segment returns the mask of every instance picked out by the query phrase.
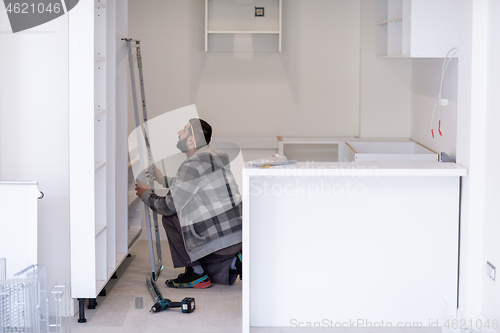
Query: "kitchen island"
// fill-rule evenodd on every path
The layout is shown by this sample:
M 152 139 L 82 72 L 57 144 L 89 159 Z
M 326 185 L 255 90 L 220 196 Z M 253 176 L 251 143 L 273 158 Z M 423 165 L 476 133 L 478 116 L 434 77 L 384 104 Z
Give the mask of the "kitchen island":
M 459 211 L 460 177 L 467 175 L 467 169 L 453 163 L 429 162 L 352 162 L 304 163 L 264 169 L 244 168 L 243 176 L 243 333 L 257 327 L 296 328 L 311 326 L 322 329 L 341 326 L 368 327 L 428 326 L 444 325 L 443 319 L 454 315 L 457 303 L 458 258 L 459 250 Z

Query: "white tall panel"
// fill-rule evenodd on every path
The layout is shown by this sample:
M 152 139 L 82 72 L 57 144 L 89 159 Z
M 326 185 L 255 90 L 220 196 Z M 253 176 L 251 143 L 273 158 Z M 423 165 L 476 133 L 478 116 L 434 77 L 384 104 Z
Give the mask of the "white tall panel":
M 71 253 L 71 281 L 72 297 L 78 298 L 95 297 L 96 293 L 95 286 L 87 286 L 86 281 L 95 281 L 96 271 L 96 266 L 92 264 L 96 249 L 93 245 L 96 236 L 95 215 L 95 172 L 94 143 L 94 37 L 94 3 L 90 1 L 81 1 L 69 14 L 69 75 L 70 79 L 69 88 L 70 102 L 69 106 L 70 182 L 70 231 Z
M 126 198 L 126 140 L 118 136 L 118 128 L 126 128 L 126 92 L 121 85 L 118 94 L 115 77 L 127 75 L 122 59 L 118 68 L 117 50 L 125 44 L 117 36 L 117 19 L 119 15 L 121 33 L 126 25 L 126 11 L 122 8 L 128 4 L 121 1 L 107 0 L 89 1 L 82 1 L 69 13 L 70 45 L 69 49 L 70 93 L 69 127 L 70 139 L 70 198 L 71 252 L 71 285 L 73 298 L 94 298 L 99 294 L 128 253 L 128 247 L 124 246 L 127 237 Z
M 117 237 L 117 253 L 128 253 L 128 220 L 127 216 L 128 200 L 127 192 L 128 182 L 128 173 L 127 164 L 128 160 L 127 137 L 128 133 L 127 122 L 128 113 L 127 96 L 129 83 L 127 79 L 129 75 L 127 45 L 120 38 L 128 35 L 127 19 L 128 7 L 128 1 L 124 0 L 115 1 L 115 16 L 116 20 L 115 24 L 116 32 L 115 42 L 116 56 L 114 60 L 116 64 L 115 91 L 116 147 L 116 163 L 115 167 L 116 173 L 116 209 Z

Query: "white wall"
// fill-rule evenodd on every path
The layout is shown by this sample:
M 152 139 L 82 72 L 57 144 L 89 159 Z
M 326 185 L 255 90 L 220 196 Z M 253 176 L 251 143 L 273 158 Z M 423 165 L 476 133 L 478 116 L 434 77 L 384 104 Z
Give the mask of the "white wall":
M 47 284 L 50 289 L 55 281 L 61 283 L 70 281 L 69 260 L 69 185 L 68 162 L 68 15 L 64 15 L 52 21 L 24 32 L 12 34 L 4 7 L 0 7 L 0 176 L 2 180 L 29 180 L 38 181 L 40 190 L 46 195 L 39 203 L 38 264 L 47 266 Z
M 435 137 L 432 139 L 431 128 L 431 122 L 432 114 L 439 92 L 443 59 L 412 59 L 411 96 L 411 138 L 418 142 L 439 153 L 444 151 L 451 156 L 456 158 L 457 116 L 458 90 L 458 59 L 451 60 L 446 72 L 443 86 L 442 99 L 449 99 L 449 106 L 441 106 L 441 130 L 444 136 L 440 136 L 438 130 L 438 123 L 439 115 L 437 109 L 434 121 L 434 131 Z
M 371 0 L 362 0 L 361 41 L 361 78 L 360 89 L 361 93 L 360 100 L 360 137 L 410 137 L 411 115 L 411 76 L 412 72 L 411 59 L 385 59 L 376 57 L 376 7 L 377 1 Z
M 410 61 L 379 59 L 375 58 L 375 0 L 287 0 L 283 2 L 283 52 L 238 54 L 218 52 L 204 52 L 204 2 L 197 0 L 132 0 L 129 5 L 129 30 L 132 37 L 141 39 L 149 118 L 195 102 L 201 116 L 214 126 L 215 136 L 330 135 L 394 136 L 408 137 L 410 133 Z M 134 126 L 132 113 L 129 109 L 129 133 Z
M 150 119 L 166 112 L 195 103 L 200 116 L 212 124 L 215 136 L 246 136 L 307 135 L 311 136 L 346 135 L 410 137 L 410 107 L 411 61 L 376 59 L 376 35 L 375 0 L 284 0 L 283 5 L 283 53 L 243 53 L 204 52 L 205 6 L 202 0 L 130 0 L 129 5 L 129 36 L 141 40 L 148 113 Z M 129 134 L 135 127 L 131 96 L 129 96 L 129 109 L 128 128 Z M 273 153 L 260 151 L 261 155 L 245 155 L 245 159 L 267 156 Z M 178 132 L 179 128 L 171 128 L 170 131 Z
M 256 53 L 249 60 L 239 59 L 235 54 L 209 52 L 196 101 L 202 112 L 212 117 L 215 127 L 225 132 L 220 135 L 357 135 L 359 118 L 359 89 L 360 1 L 314 0 L 310 1 L 288 0 L 283 2 L 283 53 Z
M 450 106 L 443 108 L 443 138 L 430 139 L 429 127 L 430 115 L 438 89 L 442 60 L 375 59 L 374 0 L 284 0 L 283 53 L 261 53 L 244 60 L 230 53 L 203 53 L 204 3 L 199 0 L 132 0 L 130 4 L 130 37 L 142 39 L 148 105 L 151 117 L 195 102 L 202 116 L 214 125 L 216 136 L 247 135 L 325 135 L 409 136 L 435 150 L 456 154 L 458 162 L 469 168 L 470 176 L 464 179 L 462 209 L 462 238 L 461 287 L 462 304 L 469 304 L 467 314 L 473 316 L 482 311 L 486 317 L 498 318 L 500 314 L 500 287 L 483 273 L 486 260 L 500 268 L 500 249 L 496 237 L 500 230 L 496 208 L 500 180 L 496 168 L 499 158 L 497 153 L 500 97 L 495 88 L 499 86 L 499 2 L 494 0 L 462 1 L 461 42 L 460 63 L 453 61 L 448 69 L 443 97 L 450 100 Z M 48 284 L 69 280 L 69 240 L 68 158 L 67 151 L 68 62 L 67 15 L 24 33 L 11 34 L 5 10 L 0 10 L 0 168 L 0 180 L 36 180 L 46 197 L 39 202 L 39 263 L 48 265 Z M 485 50 L 483 37 L 492 46 Z M 454 121 L 458 129 L 454 135 Z
M 128 11 L 129 15 L 128 26 L 129 37 L 141 40 L 141 51 L 143 60 L 144 82 L 149 119 L 175 109 L 194 103 L 204 63 L 204 1 L 194 0 L 179 0 L 175 1 L 153 0 L 133 0 L 129 2 Z M 129 94 L 128 135 L 135 127 L 132 103 L 132 95 Z
M 497 274 L 500 274 L 500 242 L 498 242 L 498 235 L 500 235 L 500 221 L 498 213 L 498 204 L 500 201 L 500 175 L 498 172 L 498 165 L 500 165 L 500 156 L 498 153 L 498 145 L 500 142 L 500 112 L 498 111 L 500 106 L 500 95 L 498 91 L 500 84 L 500 21 L 497 19 L 500 14 L 500 2 L 496 0 L 488 0 L 488 56 L 487 104 L 486 127 L 486 150 L 487 154 L 485 166 L 485 175 L 486 183 L 485 187 L 484 244 L 483 263 L 490 262 L 497 268 Z M 483 290 L 482 311 L 485 317 L 490 318 L 500 318 L 500 275 L 498 275 L 495 282 L 483 273 Z
M 242 53 L 204 52 L 204 32 L 205 16 L 204 0 L 130 0 L 129 5 L 129 36 L 141 40 L 148 113 L 150 119 L 166 112 L 195 103 L 200 116 L 212 124 L 215 136 L 256 136 L 293 135 L 319 136 L 344 135 L 368 137 L 409 137 L 411 130 L 411 59 L 376 59 L 376 0 L 287 0 L 283 2 L 283 53 Z M 129 134 L 135 127 L 131 96 L 129 96 Z M 178 128 L 166 129 L 177 132 Z
M 482 309 L 482 288 L 485 271 L 485 264 L 483 260 L 484 234 L 485 165 L 486 161 L 485 141 L 486 118 L 487 110 L 486 106 L 488 70 L 487 62 L 488 12 L 487 0 L 461 0 L 460 41 L 459 80 L 458 84 L 457 133 L 457 163 L 468 169 L 468 176 L 462 178 L 461 207 L 461 220 L 459 302 L 460 318 L 476 319 L 480 316 Z

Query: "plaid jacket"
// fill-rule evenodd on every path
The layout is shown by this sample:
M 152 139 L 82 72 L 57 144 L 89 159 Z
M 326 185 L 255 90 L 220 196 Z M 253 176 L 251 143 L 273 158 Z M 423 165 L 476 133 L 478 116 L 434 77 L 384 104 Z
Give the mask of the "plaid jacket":
M 186 249 L 192 261 L 196 260 L 221 249 L 240 243 L 242 238 L 241 197 L 236 181 L 230 169 L 229 159 L 226 153 L 213 149 L 209 145 L 199 149 L 196 153 L 181 164 L 175 178 L 169 178 L 169 191 L 165 197 L 154 194 L 150 191 L 145 191 L 141 198 L 152 210 L 162 215 L 171 215 L 178 213 Z

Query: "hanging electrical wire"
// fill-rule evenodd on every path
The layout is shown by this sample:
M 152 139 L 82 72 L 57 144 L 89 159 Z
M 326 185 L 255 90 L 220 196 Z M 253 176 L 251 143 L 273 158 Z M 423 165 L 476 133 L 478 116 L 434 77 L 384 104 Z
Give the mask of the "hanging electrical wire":
M 441 110 L 442 92 L 445 74 L 448 66 L 454 56 L 458 51 L 457 47 L 450 50 L 447 54 L 443 62 L 441 76 L 440 88 L 439 92 L 433 111 L 431 121 L 431 134 L 434 139 L 434 121 L 436 109 L 438 109 L 439 120 L 438 125 L 438 131 L 441 137 L 443 135 L 441 131 Z

